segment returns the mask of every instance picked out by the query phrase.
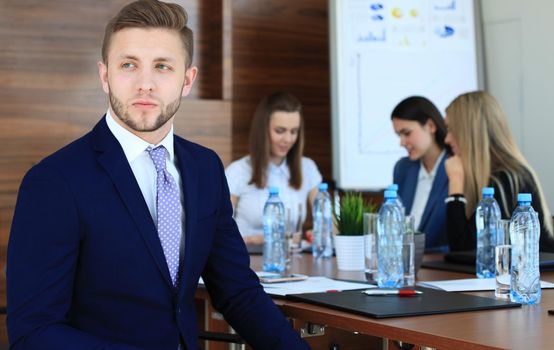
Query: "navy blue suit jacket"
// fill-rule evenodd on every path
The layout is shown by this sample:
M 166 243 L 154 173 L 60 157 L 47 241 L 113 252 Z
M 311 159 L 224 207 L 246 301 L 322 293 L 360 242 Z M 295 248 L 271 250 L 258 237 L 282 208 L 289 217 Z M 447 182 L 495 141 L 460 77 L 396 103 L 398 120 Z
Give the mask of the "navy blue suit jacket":
M 437 170 L 427 202 L 419 225 L 418 230 L 426 234 L 425 243 L 426 249 L 442 247 L 447 247 L 448 243 L 446 228 L 446 205 L 444 201 L 448 195 L 448 179 L 445 170 L 444 163 L 448 156 L 444 156 L 441 160 Z M 399 195 L 405 207 L 406 214 L 410 214 L 411 212 L 419 175 L 421 161 L 412 161 L 408 157 L 404 157 L 397 162 L 394 169 L 393 180 L 399 187 Z
M 20 188 L 9 241 L 7 271 L 8 316 L 7 321 L 10 342 L 13 349 L 61 350 L 66 349 L 135 349 L 176 350 L 180 342 L 190 349 L 197 349 L 197 325 L 194 298 L 198 280 L 201 275 L 215 307 L 222 312 L 227 320 L 254 348 L 285 349 L 307 348 L 260 286 L 257 276 L 250 269 L 247 251 L 232 216 L 232 207 L 222 164 L 215 152 L 175 136 L 174 147 L 183 184 L 185 219 L 184 257 L 180 272 L 180 288 L 173 287 L 156 228 L 122 148 L 108 128 L 104 117 L 90 133 L 43 160 L 26 174 Z

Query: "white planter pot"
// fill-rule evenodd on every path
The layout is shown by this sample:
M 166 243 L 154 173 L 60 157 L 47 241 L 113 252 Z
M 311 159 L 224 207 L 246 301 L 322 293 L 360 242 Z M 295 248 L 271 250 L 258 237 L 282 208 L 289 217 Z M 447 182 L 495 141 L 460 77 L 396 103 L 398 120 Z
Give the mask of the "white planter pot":
M 338 269 L 348 271 L 357 271 L 365 269 L 364 258 L 364 235 L 354 236 L 335 235 L 335 250 L 337 261 Z

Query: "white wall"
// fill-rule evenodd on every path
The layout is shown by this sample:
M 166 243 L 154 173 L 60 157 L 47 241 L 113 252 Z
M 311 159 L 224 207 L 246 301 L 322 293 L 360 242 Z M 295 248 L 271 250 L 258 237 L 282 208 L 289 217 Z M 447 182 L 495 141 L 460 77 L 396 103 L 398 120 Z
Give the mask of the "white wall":
M 554 19 L 554 0 L 481 0 L 485 57 L 485 66 L 487 90 L 498 98 L 506 113 L 515 139 L 525 156 L 537 172 L 544 190 L 550 209 L 554 212 Z

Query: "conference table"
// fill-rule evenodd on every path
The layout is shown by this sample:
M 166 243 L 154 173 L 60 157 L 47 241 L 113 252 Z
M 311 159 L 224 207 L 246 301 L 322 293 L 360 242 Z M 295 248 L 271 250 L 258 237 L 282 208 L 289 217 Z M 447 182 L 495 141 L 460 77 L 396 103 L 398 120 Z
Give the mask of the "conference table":
M 329 330 L 339 330 L 345 334 L 355 336 L 365 335 L 374 340 L 366 343 L 365 349 L 379 348 L 392 350 L 396 341 L 413 344 L 418 348 L 459 349 L 554 349 L 554 316 L 548 314 L 548 309 L 554 309 L 554 289 L 543 289 L 541 304 L 515 308 L 461 312 L 445 314 L 378 319 L 354 314 L 322 306 L 279 298 L 274 298 L 275 303 L 280 307 L 286 316 L 294 321 L 295 329 L 307 324 L 322 326 Z M 338 271 L 335 259 L 315 260 L 308 253 L 292 256 L 290 272 L 353 281 L 365 281 L 364 271 Z M 417 274 L 417 281 L 429 281 L 472 278 L 470 274 L 421 268 Z M 251 255 L 251 267 L 256 271 L 261 271 L 261 255 Z M 554 282 L 554 272 L 541 272 L 541 280 Z M 314 348 L 329 349 L 326 344 L 324 348 L 321 342 L 306 338 Z M 472 295 L 494 298 L 494 292 L 471 292 Z M 426 255 L 425 260 L 442 259 L 442 255 Z M 207 298 L 207 293 L 199 287 L 198 298 Z M 340 349 L 361 348 L 353 346 L 341 346 Z

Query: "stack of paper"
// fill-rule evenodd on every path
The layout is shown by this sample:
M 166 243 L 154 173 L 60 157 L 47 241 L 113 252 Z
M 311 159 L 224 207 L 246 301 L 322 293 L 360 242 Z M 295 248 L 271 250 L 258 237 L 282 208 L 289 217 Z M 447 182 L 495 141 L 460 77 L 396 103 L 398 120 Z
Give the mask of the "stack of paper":
M 346 290 L 376 288 L 376 286 L 361 282 L 359 283 L 335 280 L 325 277 L 318 276 L 314 277 L 310 277 L 306 280 L 293 282 L 276 283 L 262 284 L 267 294 L 283 296 L 290 294 L 310 293 L 327 292 L 338 292 Z

